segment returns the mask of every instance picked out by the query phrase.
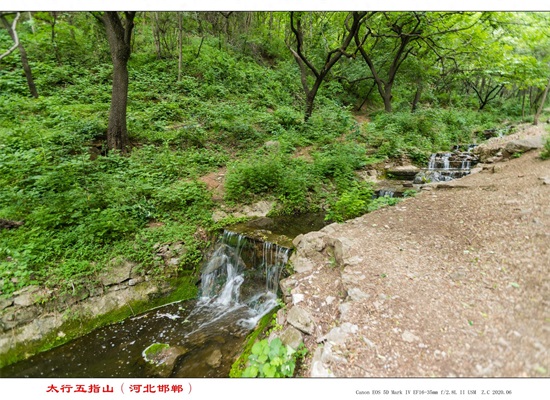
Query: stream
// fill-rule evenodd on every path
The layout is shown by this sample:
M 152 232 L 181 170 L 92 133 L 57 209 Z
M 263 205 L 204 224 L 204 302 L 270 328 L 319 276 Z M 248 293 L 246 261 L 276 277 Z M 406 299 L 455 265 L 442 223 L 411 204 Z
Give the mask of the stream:
M 169 304 L 99 329 L 61 346 L 0 369 L 0 377 L 55 377 L 84 378 L 195 377 L 228 377 L 232 364 L 240 352 L 247 336 L 256 326 L 259 320 L 277 306 L 279 277 L 290 256 L 293 238 L 299 234 L 320 230 L 326 223 L 321 214 L 276 218 L 262 218 L 234 226 L 223 232 L 203 266 L 200 281 L 200 296 L 196 299 Z M 471 166 L 478 161 L 467 147 L 466 151 L 433 154 L 427 167 L 416 176 L 414 183 L 451 180 L 469 174 Z M 375 197 L 403 195 L 398 190 L 381 188 L 375 193 Z
M 221 234 L 202 267 L 200 282 L 200 294 L 198 298 L 166 305 L 126 319 L 120 322 L 99 329 L 63 345 L 0 369 L 0 377 L 81 377 L 85 378 L 162 377 L 228 377 L 233 362 L 240 353 L 246 337 L 256 326 L 259 320 L 277 306 L 278 299 L 277 295 L 280 273 L 288 261 L 292 239 L 299 234 L 318 230 L 326 225 L 323 214 L 308 214 L 300 216 L 269 218 L 260 218 L 230 227 Z M 162 350 L 152 357 L 146 350 L 156 347 Z
M 233 362 L 240 352 L 244 340 L 260 319 L 276 306 L 279 275 L 288 260 L 290 249 L 271 242 L 253 239 L 239 233 L 224 231 L 203 267 L 200 284 L 200 298 L 169 304 L 94 331 L 73 341 L 15 364 L 0 369 L 0 377 L 152 377 L 227 377 Z M 162 349 L 158 354 L 150 356 L 145 350 L 152 345 Z

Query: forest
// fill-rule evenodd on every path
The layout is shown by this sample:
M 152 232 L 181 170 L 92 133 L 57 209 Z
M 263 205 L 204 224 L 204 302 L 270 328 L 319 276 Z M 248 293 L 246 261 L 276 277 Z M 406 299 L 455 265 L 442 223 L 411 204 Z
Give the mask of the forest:
M 131 260 L 160 279 L 166 278 L 157 254 L 158 244 L 184 242 L 186 250 L 178 266 L 178 275 L 196 278 L 212 233 L 240 219 L 235 217 L 213 218 L 216 211 L 234 209 L 265 199 L 276 202 L 270 216 L 324 212 L 328 221 L 342 222 L 392 202 L 387 199 L 372 200 L 372 187 L 357 177 L 358 169 L 403 157 L 418 165 L 426 164 L 431 153 L 484 140 L 483 133 L 521 123 L 544 124 L 550 79 L 550 13 L 540 12 L 56 12 L 0 12 L 0 299 L 30 285 L 44 286 L 59 294 L 73 292 L 95 280 L 104 265 L 117 256 Z M 225 192 L 215 197 L 200 178 L 214 171 L 225 171 Z M 197 294 L 190 284 L 188 297 Z M 550 143 L 544 150 L 550 157 Z

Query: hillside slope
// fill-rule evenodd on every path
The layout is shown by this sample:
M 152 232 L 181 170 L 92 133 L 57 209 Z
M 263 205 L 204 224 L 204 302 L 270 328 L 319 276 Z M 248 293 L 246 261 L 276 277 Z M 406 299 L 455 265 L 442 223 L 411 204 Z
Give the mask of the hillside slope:
M 483 376 L 516 377 L 549 376 L 550 320 L 550 162 L 539 160 L 539 151 L 531 151 L 518 158 L 486 166 L 483 171 L 449 183 L 435 185 L 396 206 L 379 210 L 342 224 L 334 224 L 296 239 L 297 249 L 293 261 L 297 273 L 281 283 L 287 294 L 287 308 L 299 307 L 311 318 L 315 329 L 304 339 L 311 353 L 301 373 L 306 376 L 369 377 L 478 377 Z M 528 134 L 543 135 L 542 128 Z

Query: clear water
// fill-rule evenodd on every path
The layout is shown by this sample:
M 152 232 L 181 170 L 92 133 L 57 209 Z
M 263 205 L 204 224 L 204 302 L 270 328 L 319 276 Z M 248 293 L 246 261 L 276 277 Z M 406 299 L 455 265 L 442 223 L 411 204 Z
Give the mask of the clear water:
M 280 270 L 287 262 L 290 250 L 268 242 L 261 243 L 248 239 L 243 235 L 226 231 L 219 240 L 203 269 L 201 280 L 201 294 L 199 299 L 170 304 L 97 330 L 62 346 L 34 356 L 24 361 L 0 369 L 0 377 L 227 377 L 232 364 L 239 353 L 245 337 L 256 325 L 260 318 L 277 305 L 277 289 Z M 145 361 L 143 351 L 154 343 L 167 344 L 178 351 L 177 361 L 168 369 L 161 372 Z

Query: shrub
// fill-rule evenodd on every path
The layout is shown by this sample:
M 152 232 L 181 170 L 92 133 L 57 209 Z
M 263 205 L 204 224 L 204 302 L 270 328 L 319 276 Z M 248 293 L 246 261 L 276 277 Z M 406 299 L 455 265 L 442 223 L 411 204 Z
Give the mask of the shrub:
M 273 193 L 283 179 L 285 168 L 284 162 L 280 156 L 278 154 L 260 158 L 256 158 L 248 161 L 244 161 L 233 164 L 229 169 L 226 177 L 225 186 L 227 199 L 232 201 L 243 200 L 251 196 L 264 194 Z
M 264 339 L 255 343 L 252 348 L 252 353 L 249 357 L 248 366 L 242 373 L 242 377 L 265 377 L 269 378 L 282 377 L 293 377 L 296 361 L 294 354 L 297 352 L 289 346 L 284 346 L 280 338 L 276 338 L 270 341 Z
M 369 211 L 369 205 L 371 204 L 374 191 L 371 185 L 364 183 L 355 183 L 351 189 L 347 190 L 338 198 L 336 200 L 329 203 L 329 208 L 326 215 L 326 220 L 341 222 L 361 215 Z
M 550 159 L 550 137 L 549 135 L 546 139 L 544 147 L 540 155 L 541 159 L 545 160 Z

